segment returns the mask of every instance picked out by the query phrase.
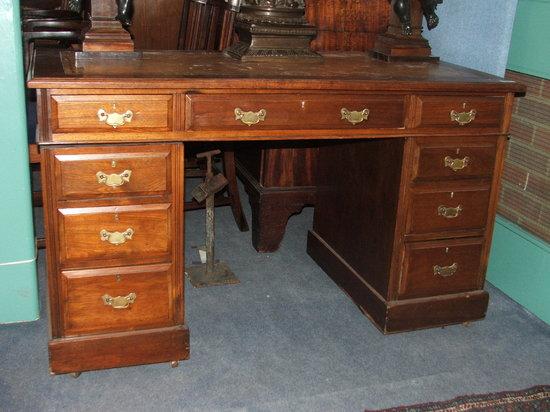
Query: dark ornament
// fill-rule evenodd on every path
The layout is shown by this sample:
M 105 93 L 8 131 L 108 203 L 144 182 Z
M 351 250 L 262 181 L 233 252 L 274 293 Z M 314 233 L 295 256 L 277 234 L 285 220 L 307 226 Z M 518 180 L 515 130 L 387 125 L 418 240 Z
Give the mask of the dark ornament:
M 391 4 L 394 12 L 398 17 L 401 23 L 402 30 L 402 34 L 410 37 L 413 33 L 411 21 L 411 0 L 388 0 Z M 437 5 L 442 3 L 444 0 L 419 0 L 421 5 L 422 13 L 426 19 L 428 29 L 431 30 L 438 26 L 439 18 L 436 13 Z
M 130 26 L 133 13 L 133 0 L 116 0 L 118 10 L 117 17 L 116 17 L 121 23 L 126 28 Z
M 271 59 L 292 58 L 321 59 L 320 55 L 310 49 L 310 42 L 316 37 L 317 29 L 313 26 L 308 24 L 305 18 L 305 0 L 242 0 L 240 11 L 236 18 L 235 28 L 240 40 L 225 50 L 225 54 L 234 58 L 247 61 Z
M 427 22 L 427 26 L 429 30 L 431 30 L 437 27 L 439 23 L 439 18 L 435 12 L 438 4 L 442 4 L 443 0 L 421 0 L 422 10 Z

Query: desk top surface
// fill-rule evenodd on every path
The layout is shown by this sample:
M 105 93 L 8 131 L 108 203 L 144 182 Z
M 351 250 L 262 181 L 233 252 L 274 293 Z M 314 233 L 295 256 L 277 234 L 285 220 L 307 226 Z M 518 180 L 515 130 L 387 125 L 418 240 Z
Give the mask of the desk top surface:
M 39 88 L 118 88 L 122 87 L 141 88 L 232 88 L 340 89 L 345 88 L 355 90 L 429 90 L 495 92 L 523 92 L 523 87 L 517 83 L 477 71 L 446 63 L 410 62 L 395 62 L 389 63 L 373 59 L 364 53 L 326 53 L 322 61 L 285 61 L 243 62 L 227 57 L 220 53 L 171 51 L 135 53 L 123 58 L 95 58 L 82 61 L 75 67 L 73 53 L 45 49 L 37 50 L 28 87 Z

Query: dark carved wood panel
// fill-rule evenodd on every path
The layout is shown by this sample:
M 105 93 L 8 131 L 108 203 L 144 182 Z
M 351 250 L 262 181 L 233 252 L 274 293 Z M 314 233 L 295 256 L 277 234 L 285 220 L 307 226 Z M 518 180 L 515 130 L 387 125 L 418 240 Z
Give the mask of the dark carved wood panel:
M 131 31 L 134 37 L 135 50 L 172 50 L 178 48 L 178 43 L 180 27 L 182 19 L 184 1 L 164 0 L 134 0 L 134 14 L 132 22 Z
M 373 47 L 377 35 L 385 31 L 389 23 L 390 7 L 388 0 L 308 0 L 306 4 L 306 16 L 309 22 L 317 26 L 318 30 L 317 38 L 312 45 L 315 50 L 365 51 Z

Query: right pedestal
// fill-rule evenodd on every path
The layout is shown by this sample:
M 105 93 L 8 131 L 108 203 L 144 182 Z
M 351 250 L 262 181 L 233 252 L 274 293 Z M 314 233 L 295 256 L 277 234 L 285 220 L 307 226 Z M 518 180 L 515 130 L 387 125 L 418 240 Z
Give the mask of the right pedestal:
M 479 320 L 485 316 L 489 296 L 483 289 L 502 159 L 505 142 L 505 136 L 443 137 L 439 136 L 338 143 L 320 148 L 318 160 L 317 193 L 314 225 L 308 236 L 308 253 L 349 296 L 384 334 Z

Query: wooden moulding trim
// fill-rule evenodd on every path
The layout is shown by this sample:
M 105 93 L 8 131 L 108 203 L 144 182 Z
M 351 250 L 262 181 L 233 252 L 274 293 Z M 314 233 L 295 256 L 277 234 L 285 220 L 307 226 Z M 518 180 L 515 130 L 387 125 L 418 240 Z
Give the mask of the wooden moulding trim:
M 59 374 L 146 364 L 184 360 L 189 358 L 189 332 L 186 325 L 176 327 L 86 336 L 54 339 L 49 342 L 50 368 L 52 374 Z
M 200 141 L 243 141 L 250 140 L 255 141 L 300 140 L 328 140 L 351 139 L 388 138 L 398 138 L 431 135 L 464 137 L 466 135 L 473 135 L 496 136 L 500 135 L 498 128 L 476 128 L 447 130 L 441 129 L 407 129 L 403 128 L 395 129 L 350 129 L 352 128 L 333 130 L 284 130 L 280 129 L 264 130 L 260 128 L 256 130 L 246 130 L 238 129 L 230 131 L 186 131 L 162 132 L 153 133 L 145 132 L 128 133 L 124 132 L 118 133 L 53 133 L 50 138 L 41 136 L 39 144 L 43 145 L 52 144 L 70 144 L 87 142 L 97 143 L 125 142 L 129 143 L 148 142 L 160 142 L 181 141 L 185 142 Z
M 36 77 L 28 82 L 28 88 L 91 89 L 118 89 L 124 83 L 124 88 L 161 89 L 185 89 L 189 90 L 208 89 L 240 90 L 247 89 L 286 89 L 291 91 L 299 89 L 310 90 L 337 90 L 341 92 L 346 90 L 359 91 L 376 91 L 380 92 L 391 91 L 401 92 L 405 90 L 412 92 L 424 92 L 439 91 L 453 93 L 457 92 L 466 93 L 524 93 L 526 89 L 523 85 L 511 81 L 493 82 L 434 82 L 430 83 L 376 80 L 371 81 L 359 80 L 342 80 L 318 79 L 268 80 L 239 78 L 217 79 L 191 78 L 169 78 L 163 79 L 139 78 L 119 78 L 115 80 L 109 78 L 86 79 L 73 77 L 61 78 Z

